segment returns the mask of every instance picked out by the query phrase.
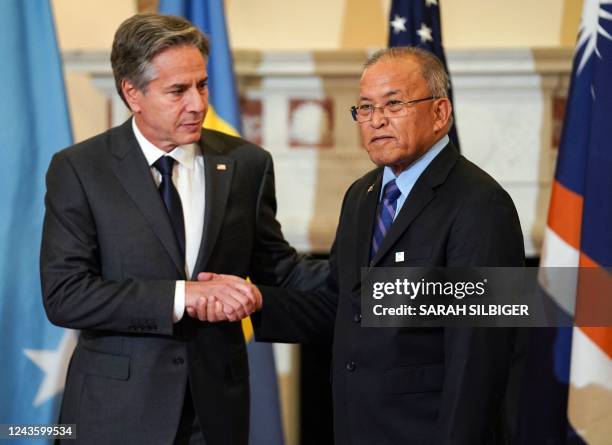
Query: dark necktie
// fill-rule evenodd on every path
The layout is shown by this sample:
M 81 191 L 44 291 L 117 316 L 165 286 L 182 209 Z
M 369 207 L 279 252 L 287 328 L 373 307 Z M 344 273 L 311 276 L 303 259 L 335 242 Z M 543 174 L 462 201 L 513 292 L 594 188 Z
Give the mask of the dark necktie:
M 401 194 L 394 179 L 385 185 L 382 202 L 380 203 L 373 233 L 371 247 L 370 260 L 375 256 L 381 244 L 393 221 L 397 205 L 397 200 Z
M 168 213 L 176 238 L 178 242 L 181 255 L 184 260 L 185 256 L 185 230 L 182 206 L 180 197 L 172 181 L 172 175 L 174 160 L 171 156 L 162 156 L 152 165 L 159 171 L 162 176 L 162 180 L 159 187 L 159 191 Z

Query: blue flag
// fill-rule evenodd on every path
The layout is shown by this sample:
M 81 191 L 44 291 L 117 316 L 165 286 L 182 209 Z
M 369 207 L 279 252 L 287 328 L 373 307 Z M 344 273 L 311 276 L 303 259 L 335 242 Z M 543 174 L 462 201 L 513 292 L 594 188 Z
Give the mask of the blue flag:
M 563 183 L 571 194 L 582 200 L 582 211 L 575 211 L 579 224 L 578 263 L 581 267 L 597 268 L 608 284 L 612 278 L 609 272 L 612 265 L 612 127 L 609 120 L 612 115 L 612 2 L 608 0 L 585 0 L 571 82 L 555 180 Z M 612 390 L 612 327 L 574 327 L 572 341 L 568 405 L 568 418 L 571 429 L 568 442 L 576 443 L 580 440 L 592 445 L 609 442 L 612 435 L 612 405 L 609 395 Z M 586 305 L 592 304 L 581 300 L 585 297 L 578 291 L 576 309 L 577 313 Z M 599 310 L 609 310 L 609 303 Z
M 0 220 L 0 327 L 0 354 L 3 364 L 0 368 L 0 423 L 57 423 L 59 397 L 64 385 L 66 366 L 76 340 L 76 333 L 51 326 L 47 319 L 42 304 L 38 262 L 44 207 L 44 176 L 52 154 L 71 144 L 71 131 L 65 94 L 61 62 L 57 47 L 52 14 L 48 0 L 3 0 L 0 4 L 0 54 L 2 61 L 0 68 L 0 119 L 2 123 L 2 160 L 0 164 L 0 187 L 3 196 Z
M 210 104 L 203 126 L 237 136 L 240 132 L 240 116 L 235 84 L 232 59 L 225 22 L 223 0 L 160 0 L 159 13 L 183 16 L 196 25 L 210 37 L 211 49 L 207 66 L 209 77 L 209 90 Z M 251 382 L 251 411 L 249 441 L 251 445 L 280 445 L 284 443 L 279 401 L 278 386 L 272 345 L 254 342 L 252 328 L 249 318 L 242 321 L 247 343 Z
M 416 46 L 427 50 L 433 53 L 442 61 L 448 73 L 448 69 L 442 41 L 442 33 L 440 19 L 440 9 L 437 0 L 393 0 L 390 12 L 390 26 L 388 42 L 389 47 L 404 46 Z M 456 147 L 460 150 L 460 146 L 455 123 L 449 131 L 449 136 Z M 449 99 L 453 102 L 452 88 L 449 84 Z

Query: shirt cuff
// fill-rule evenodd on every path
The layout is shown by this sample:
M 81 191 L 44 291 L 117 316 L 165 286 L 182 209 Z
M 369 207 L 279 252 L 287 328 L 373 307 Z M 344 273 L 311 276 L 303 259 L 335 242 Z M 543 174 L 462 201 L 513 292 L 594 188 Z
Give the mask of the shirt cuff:
M 179 322 L 182 318 L 184 314 L 185 308 L 185 281 L 177 281 L 176 284 L 174 298 L 174 308 L 172 318 L 174 323 Z

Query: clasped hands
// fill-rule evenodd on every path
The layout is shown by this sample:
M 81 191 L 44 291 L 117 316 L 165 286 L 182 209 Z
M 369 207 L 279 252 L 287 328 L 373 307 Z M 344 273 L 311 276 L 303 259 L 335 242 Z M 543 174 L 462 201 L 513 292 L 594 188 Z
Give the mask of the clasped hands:
M 198 275 L 198 281 L 189 281 L 185 283 L 185 306 L 187 314 L 202 321 L 216 322 L 221 321 L 238 321 L 248 316 L 262 307 L 262 295 L 256 286 L 237 276 L 203 272 Z

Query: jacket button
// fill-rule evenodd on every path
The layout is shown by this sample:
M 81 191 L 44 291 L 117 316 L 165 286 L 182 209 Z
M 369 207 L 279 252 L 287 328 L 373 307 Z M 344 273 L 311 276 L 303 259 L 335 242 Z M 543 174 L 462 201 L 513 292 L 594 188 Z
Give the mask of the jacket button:
M 359 313 L 358 313 L 354 315 L 354 319 L 353 317 L 355 323 L 360 323 L 360 322 L 362 318 L 361 314 Z
M 175 357 L 172 362 L 173 362 L 174 365 L 179 366 L 183 364 L 184 363 L 184 359 L 181 357 Z
M 356 365 L 355 362 L 351 361 L 346 363 L 345 367 L 348 372 L 352 372 L 356 369 Z

